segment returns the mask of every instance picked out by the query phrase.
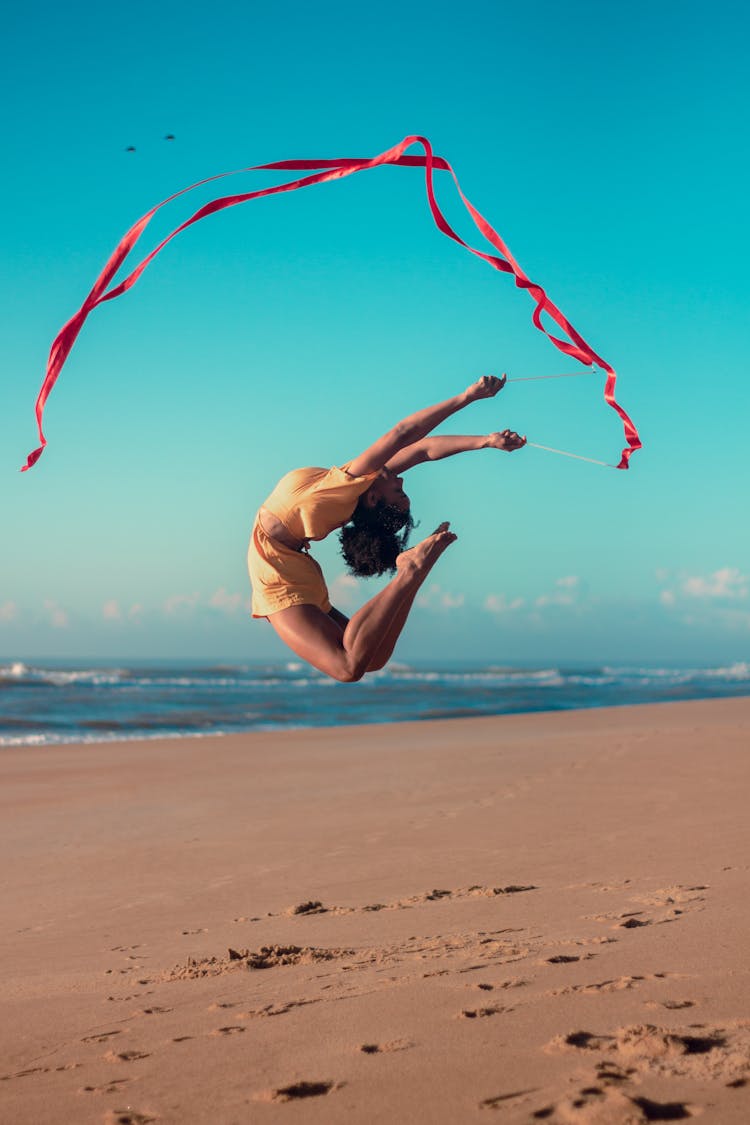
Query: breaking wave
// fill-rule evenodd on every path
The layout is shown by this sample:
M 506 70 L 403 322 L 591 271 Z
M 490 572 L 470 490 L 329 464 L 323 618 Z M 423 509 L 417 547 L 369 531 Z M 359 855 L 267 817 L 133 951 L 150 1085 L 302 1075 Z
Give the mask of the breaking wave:
M 218 735 L 251 730 L 277 730 L 585 708 L 750 694 L 750 663 L 741 661 L 714 667 L 611 666 L 527 667 L 497 665 L 425 665 L 397 661 L 357 684 L 340 685 L 296 660 L 275 663 L 195 665 L 168 663 L 78 667 L 13 660 L 0 665 L 0 746 L 27 746 Z

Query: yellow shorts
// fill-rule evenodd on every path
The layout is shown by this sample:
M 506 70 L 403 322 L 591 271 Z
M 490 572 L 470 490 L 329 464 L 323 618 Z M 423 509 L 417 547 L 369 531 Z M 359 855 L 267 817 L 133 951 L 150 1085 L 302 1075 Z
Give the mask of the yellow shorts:
M 293 550 L 276 540 L 270 538 L 256 517 L 247 554 L 248 569 L 252 588 L 252 616 L 256 618 L 267 617 L 273 613 L 292 606 L 306 604 L 316 605 L 326 613 L 330 612 L 331 604 L 322 571 L 318 563 L 305 552 Z

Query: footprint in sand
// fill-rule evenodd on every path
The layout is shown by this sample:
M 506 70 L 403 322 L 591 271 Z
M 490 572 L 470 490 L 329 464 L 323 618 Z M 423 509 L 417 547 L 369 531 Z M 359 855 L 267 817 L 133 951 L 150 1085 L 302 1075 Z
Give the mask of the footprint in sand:
M 687 999 L 668 999 L 660 1002 L 649 1002 L 647 1006 L 652 1007 L 663 1007 L 669 1010 L 677 1010 L 689 1008 L 695 1006 L 695 1002 Z
M 639 901 L 647 905 L 659 906 L 663 907 L 705 901 L 705 896 L 701 892 L 708 890 L 708 885 L 699 884 L 691 886 L 677 884 L 657 890 L 645 896 L 636 897 L 635 901 Z
M 51 1068 L 45 1067 L 29 1067 L 13 1073 L 0 1076 L 0 1081 L 10 1081 L 15 1079 L 27 1077 L 33 1074 L 40 1073 L 49 1073 Z
M 48 1068 L 40 1067 L 30 1067 L 13 1073 L 0 1075 L 0 1081 L 3 1082 L 25 1077 L 38 1072 L 48 1072 Z
M 108 1112 L 105 1118 L 105 1125 L 147 1125 L 158 1120 L 154 1114 L 134 1110 L 129 1107 L 128 1108 L 119 1110 L 115 1109 Z
M 642 1096 L 632 1098 L 632 1103 L 642 1111 L 644 1121 L 683 1120 L 695 1116 L 702 1110 L 687 1103 L 673 1102 L 661 1103 Z
M 652 924 L 653 919 L 642 917 L 643 911 L 631 911 L 629 912 L 613 912 L 609 913 L 584 916 L 586 920 L 593 920 L 601 923 L 612 922 L 612 929 L 634 929 L 644 927 Z M 675 919 L 670 918 L 665 920 L 669 921 Z
M 684 1120 L 696 1115 L 701 1109 L 679 1102 L 661 1103 L 642 1096 L 633 1097 L 620 1090 L 609 1087 L 586 1086 L 575 1094 L 562 1098 L 559 1102 L 545 1105 L 530 1114 L 530 1121 L 579 1122 L 583 1125 L 646 1125 L 650 1121 Z
M 253 1009 L 246 1011 L 238 1012 L 238 1018 L 247 1019 L 271 1017 L 285 1014 L 295 1009 L 317 1003 L 322 1002 L 322 997 L 294 1000 L 282 1003 L 270 1003 L 259 1009 Z M 329 989 L 332 986 L 322 986 Z
M 230 947 L 225 958 L 212 957 L 200 959 L 190 958 L 184 963 L 140 983 L 162 982 L 218 976 L 241 969 L 259 970 L 285 965 L 308 964 L 351 956 L 356 951 L 349 949 L 272 945 L 262 947 L 258 950 L 236 950 Z
M 79 1042 L 86 1043 L 101 1043 L 105 1042 L 111 1038 L 121 1034 L 121 1030 L 113 1030 L 105 1032 L 97 1033 L 83 1037 Z
M 79 1089 L 78 1093 L 110 1094 L 121 1093 L 130 1080 L 128 1079 L 119 1079 L 97 1086 L 88 1085 Z
M 558 1037 L 552 1041 L 549 1048 L 573 1048 L 583 1050 L 594 1050 L 605 1049 L 616 1040 L 614 1035 L 600 1035 L 582 1030 L 569 1033 L 563 1037 Z
M 484 982 L 471 986 L 487 991 L 496 989 L 505 990 L 527 986 L 531 983 L 531 980 L 523 977 L 513 977 L 504 979 L 492 984 Z
M 636 1073 L 636 1068 L 631 1066 L 621 1066 L 612 1061 L 597 1062 L 595 1068 L 596 1082 L 600 1085 L 615 1085 L 629 1082 Z
M 544 994 L 548 996 L 561 996 L 579 993 L 586 995 L 591 994 L 599 994 L 633 989 L 639 987 L 643 982 L 666 978 L 670 974 L 660 973 L 651 975 L 625 975 L 618 978 L 612 978 L 597 982 L 568 985 L 553 989 Z M 691 1001 L 674 1001 L 652 1002 L 648 1001 L 648 1005 L 652 1007 L 685 1007 L 693 1005 Z
M 223 1036 L 228 1036 L 243 1033 L 245 1032 L 246 1028 L 240 1025 L 228 1025 L 211 1031 L 211 1035 L 216 1036 L 222 1035 Z
M 81 1068 L 85 1064 L 74 1062 L 53 1067 L 34 1067 L 25 1069 L 14 1074 L 0 1076 L 0 1081 L 7 1081 L 16 1078 L 24 1077 L 36 1073 L 50 1073 L 54 1072 L 58 1073 Z
M 389 903 L 376 903 L 358 907 L 329 907 L 317 900 L 312 900 L 298 904 L 281 912 L 283 916 L 306 916 L 324 913 L 329 913 L 338 915 L 371 911 L 403 909 L 409 909 L 415 906 L 444 900 L 478 896 L 489 897 L 522 893 L 540 889 L 534 884 L 510 884 L 502 886 L 485 886 L 476 884 L 465 888 L 449 889 L 436 888 L 407 898 L 393 901 Z M 237 918 L 233 921 L 246 921 L 246 918 Z M 257 917 L 250 921 L 259 921 Z M 268 917 L 277 916 L 269 913 Z
M 357 1050 L 367 1054 L 387 1053 L 405 1050 L 412 1048 L 415 1044 L 410 1039 L 397 1039 L 382 1044 L 374 1043 L 361 1044 Z
M 632 1073 L 644 1074 L 653 1073 L 671 1076 L 685 1076 L 703 1081 L 711 1079 L 725 1082 L 750 1079 L 750 1025 L 747 1021 L 735 1020 L 723 1027 L 710 1027 L 697 1023 L 683 1029 L 663 1028 L 648 1024 L 623 1027 L 608 1035 L 582 1030 L 554 1038 L 546 1049 L 551 1051 L 600 1052 L 607 1056 L 607 1065 L 614 1064 L 616 1070 L 629 1067 Z
M 537 1088 L 530 1088 L 530 1089 L 495 1095 L 484 1099 L 479 1104 L 479 1109 L 486 1109 L 499 1110 L 506 1109 L 517 1109 L 528 1103 L 530 1096 L 537 1092 Z
M 133 1050 L 118 1052 L 112 1050 L 107 1052 L 102 1056 L 104 1060 L 112 1063 L 123 1062 L 131 1062 L 150 1057 L 149 1053 Z
M 342 1087 L 345 1083 L 335 1083 L 331 1081 L 301 1081 L 291 1085 L 262 1092 L 256 1095 L 256 1100 L 276 1102 L 287 1102 L 304 1098 L 322 1096 Z
M 327 913 L 328 909 L 319 901 L 315 900 L 311 900 L 306 902 L 299 904 L 287 911 L 288 915 L 295 916 Z
M 512 1012 L 513 1008 L 505 1008 L 497 1006 L 490 1006 L 477 1009 L 468 1009 L 462 1010 L 458 1018 L 472 1019 L 488 1017 L 504 1012 Z

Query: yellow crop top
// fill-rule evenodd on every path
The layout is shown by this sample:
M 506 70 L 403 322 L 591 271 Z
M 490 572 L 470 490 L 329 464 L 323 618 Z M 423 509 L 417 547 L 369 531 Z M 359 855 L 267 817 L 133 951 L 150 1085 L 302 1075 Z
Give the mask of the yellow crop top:
M 262 506 L 267 509 L 280 520 L 293 536 L 301 540 L 321 540 L 348 521 L 355 509 L 359 496 L 367 490 L 378 475 L 378 471 L 361 476 L 350 476 L 345 466 L 328 469 L 313 467 L 292 470 L 281 479 Z

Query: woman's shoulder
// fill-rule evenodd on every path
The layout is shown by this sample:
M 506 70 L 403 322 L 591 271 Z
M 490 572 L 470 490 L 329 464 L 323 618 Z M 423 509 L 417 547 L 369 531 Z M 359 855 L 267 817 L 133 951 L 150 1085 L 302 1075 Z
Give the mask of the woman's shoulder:
M 369 486 L 377 473 L 355 476 L 348 471 L 349 462 L 329 467 L 310 466 L 291 470 L 279 480 L 267 502 L 267 506 L 273 510 L 275 504 L 296 504 L 302 502 L 305 496 L 323 498 L 327 493 L 329 496 L 359 494 Z
M 273 494 L 295 494 L 310 490 L 325 478 L 329 471 L 327 468 L 312 466 L 292 469 L 280 478 L 273 490 Z
M 351 461 L 346 461 L 342 465 L 333 467 L 328 471 L 343 483 L 357 483 L 366 482 L 371 483 L 379 474 L 380 470 L 358 475 L 354 474 L 350 471 Z

